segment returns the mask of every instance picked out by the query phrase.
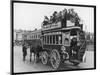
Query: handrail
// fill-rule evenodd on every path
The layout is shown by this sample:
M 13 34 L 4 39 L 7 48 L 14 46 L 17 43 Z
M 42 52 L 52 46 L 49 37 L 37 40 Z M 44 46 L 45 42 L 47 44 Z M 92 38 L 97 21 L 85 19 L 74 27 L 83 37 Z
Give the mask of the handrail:
M 81 49 L 85 43 L 85 40 L 82 45 L 79 50 L 81 50 Z

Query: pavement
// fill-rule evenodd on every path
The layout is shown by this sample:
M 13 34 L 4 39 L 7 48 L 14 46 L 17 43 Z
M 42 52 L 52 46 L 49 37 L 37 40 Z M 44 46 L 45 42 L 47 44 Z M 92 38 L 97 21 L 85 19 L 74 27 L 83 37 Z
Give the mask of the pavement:
M 23 62 L 22 49 L 22 47 L 20 46 L 14 46 L 14 52 L 13 50 L 14 54 L 14 60 L 13 58 L 14 64 L 14 73 L 27 72 L 31 72 L 44 71 L 48 71 L 55 70 L 49 65 L 44 65 L 40 62 L 38 63 L 34 63 L 34 59 L 33 58 L 31 63 L 29 60 L 29 54 L 30 56 L 29 52 L 29 48 L 27 51 L 28 52 L 27 55 L 26 60 L 27 61 Z M 68 62 L 67 60 L 64 64 L 62 64 L 61 68 L 58 69 L 61 70 L 68 70 L 73 69 L 88 68 L 94 68 L 94 51 L 93 51 L 89 50 L 91 51 L 86 51 L 86 57 L 85 62 L 80 63 L 78 66 L 73 66 L 73 64 Z

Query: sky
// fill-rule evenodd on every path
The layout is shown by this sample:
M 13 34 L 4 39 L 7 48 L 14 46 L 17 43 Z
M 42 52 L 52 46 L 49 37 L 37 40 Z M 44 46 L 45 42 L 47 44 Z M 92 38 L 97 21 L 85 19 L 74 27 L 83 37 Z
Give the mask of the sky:
M 73 8 L 78 14 L 83 21 L 84 26 L 83 27 L 84 30 L 88 32 L 94 32 L 94 9 L 91 7 L 86 7 L 70 6 L 66 6 L 52 5 L 36 4 L 20 3 L 14 3 L 14 29 L 30 30 L 34 30 L 35 28 L 40 29 L 41 29 L 41 23 L 43 22 L 44 18 L 44 16 L 46 16 L 50 17 L 53 13 L 55 11 L 60 12 L 58 11 L 62 11 L 64 8 L 68 9 Z

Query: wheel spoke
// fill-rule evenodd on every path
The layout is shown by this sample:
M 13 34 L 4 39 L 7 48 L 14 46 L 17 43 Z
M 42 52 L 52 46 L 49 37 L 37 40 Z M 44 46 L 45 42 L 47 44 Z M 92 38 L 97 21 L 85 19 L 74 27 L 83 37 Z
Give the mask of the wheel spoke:
M 42 58 L 41 59 L 43 64 L 47 64 L 48 58 L 47 52 L 43 52 L 42 54 Z
M 55 50 L 51 52 L 51 63 L 53 68 L 57 69 L 59 67 L 60 61 L 60 55 L 58 51 L 56 50 Z

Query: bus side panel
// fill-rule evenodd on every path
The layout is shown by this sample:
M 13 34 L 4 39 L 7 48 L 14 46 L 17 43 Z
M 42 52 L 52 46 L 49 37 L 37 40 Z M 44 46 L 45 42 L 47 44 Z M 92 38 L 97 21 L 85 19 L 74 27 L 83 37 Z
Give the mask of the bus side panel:
M 59 50 L 60 53 L 61 51 L 61 49 L 62 45 L 43 45 L 43 48 L 47 50 L 51 50 L 55 49 Z M 69 55 L 71 51 L 69 46 L 67 47 L 66 48 L 66 53 L 67 51 Z
M 43 48 L 49 50 L 58 49 L 56 50 L 61 50 L 61 45 L 43 45 Z

